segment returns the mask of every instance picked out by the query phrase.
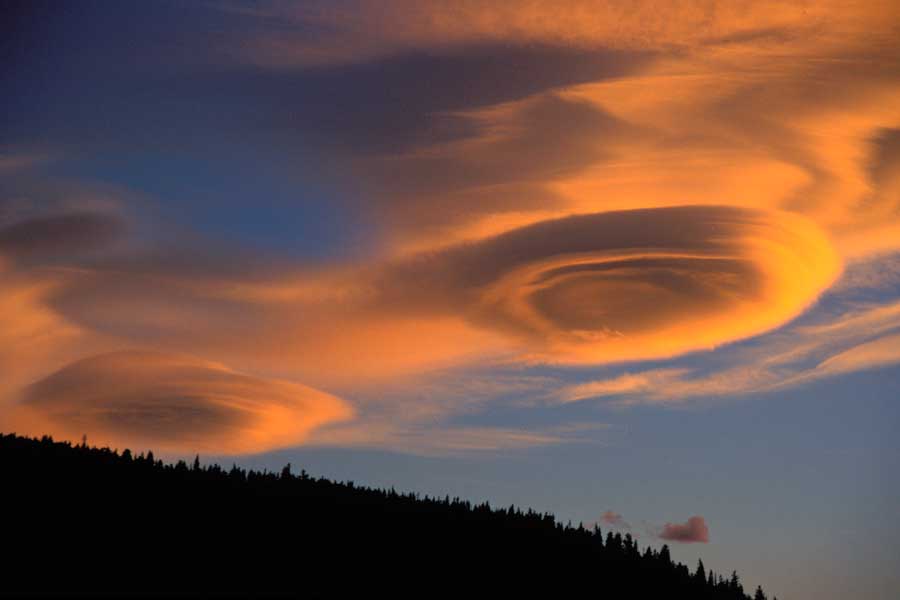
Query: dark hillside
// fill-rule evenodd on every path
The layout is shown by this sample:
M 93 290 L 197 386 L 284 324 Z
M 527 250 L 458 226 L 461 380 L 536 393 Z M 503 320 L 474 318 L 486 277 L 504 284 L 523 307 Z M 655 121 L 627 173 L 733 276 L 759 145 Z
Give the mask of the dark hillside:
M 726 579 L 672 562 L 665 546 L 659 551 L 639 548 L 631 538 L 562 526 L 549 514 L 477 505 L 458 499 L 438 499 L 358 487 L 288 472 L 272 473 L 162 463 L 152 457 L 56 442 L 0 434 L 0 471 L 2 475 L 4 555 L 0 594 L 283 595 L 302 597 L 543 597 L 747 599 L 735 575 Z

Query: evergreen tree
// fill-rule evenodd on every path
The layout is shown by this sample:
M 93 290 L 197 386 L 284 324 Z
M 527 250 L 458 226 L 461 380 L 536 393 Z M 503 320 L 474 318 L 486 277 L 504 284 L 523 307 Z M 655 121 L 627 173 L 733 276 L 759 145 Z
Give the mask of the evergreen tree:
M 694 578 L 698 583 L 705 584 L 707 580 L 706 572 L 702 560 L 698 559 L 698 564 L 694 576 Z
M 375 489 L 290 473 L 290 463 L 279 472 L 201 466 L 197 454 L 190 469 L 183 459 L 173 464 L 155 460 L 152 450 L 134 460 L 132 454 L 55 442 L 48 436 L 35 440 L 0 434 L 0 472 L 5 489 L 17 490 L 5 499 L 14 518 L 4 523 L 4 534 L 12 556 L 4 565 L 4 595 L 120 595 L 124 592 L 154 596 L 175 591 L 193 595 L 251 595 L 333 596 L 335 581 L 352 596 L 385 595 L 395 598 L 421 597 L 415 576 L 441 581 L 450 597 L 471 595 L 473 581 L 482 580 L 476 596 L 521 597 L 587 597 L 596 594 L 595 579 L 558 574 L 591 572 L 604 581 L 604 597 L 689 598 L 700 600 L 748 600 L 735 572 L 727 585 L 699 561 L 695 571 L 673 561 L 667 544 L 657 552 L 648 546 L 642 551 L 632 535 L 608 532 L 605 545 L 601 529 L 565 526 L 551 514 L 515 508 L 491 508 L 490 504 Z M 62 546 L 68 540 L 85 540 L 78 552 L 47 552 L 47 539 Z M 401 562 L 410 573 L 387 584 L 380 576 Z M 521 577 L 508 577 L 523 564 L 540 565 Z M 464 578 L 455 571 L 460 555 L 468 558 Z M 292 577 L 299 563 L 316 577 Z M 60 489 L 78 491 L 60 503 Z M 330 570 L 336 556 L 341 557 L 339 574 Z M 166 547 L 165 564 L 156 551 Z M 766 600 L 760 587 L 754 600 Z
M 729 589 L 735 594 L 743 594 L 743 587 L 740 582 L 739 576 L 738 576 L 736 571 L 733 571 L 732 575 L 729 582 Z

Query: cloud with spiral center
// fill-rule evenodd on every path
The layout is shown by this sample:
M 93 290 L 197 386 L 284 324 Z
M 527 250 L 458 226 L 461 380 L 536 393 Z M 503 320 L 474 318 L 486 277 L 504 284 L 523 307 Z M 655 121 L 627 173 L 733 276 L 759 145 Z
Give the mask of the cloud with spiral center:
M 482 328 L 498 331 L 517 341 L 527 354 L 550 361 L 596 363 L 668 357 L 749 337 L 781 325 L 803 311 L 841 273 L 840 261 L 825 235 L 815 225 L 799 217 L 783 213 L 722 206 L 683 206 L 587 214 L 540 222 L 487 239 L 435 253 L 424 254 L 386 268 L 377 287 L 383 292 L 377 302 L 386 309 L 419 310 L 423 307 L 461 314 L 470 322 Z

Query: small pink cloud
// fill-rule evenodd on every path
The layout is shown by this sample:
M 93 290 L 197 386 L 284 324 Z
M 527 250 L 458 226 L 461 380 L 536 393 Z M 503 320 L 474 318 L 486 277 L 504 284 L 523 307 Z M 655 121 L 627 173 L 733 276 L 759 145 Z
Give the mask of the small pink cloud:
M 678 542 L 687 543 L 709 543 L 709 530 L 704 518 L 700 516 L 692 516 L 684 524 L 676 523 L 666 523 L 659 535 L 661 539 Z
M 627 526 L 621 514 L 615 512 L 610 510 L 606 510 L 601 517 L 601 521 L 609 525 L 620 526 L 618 527 Z

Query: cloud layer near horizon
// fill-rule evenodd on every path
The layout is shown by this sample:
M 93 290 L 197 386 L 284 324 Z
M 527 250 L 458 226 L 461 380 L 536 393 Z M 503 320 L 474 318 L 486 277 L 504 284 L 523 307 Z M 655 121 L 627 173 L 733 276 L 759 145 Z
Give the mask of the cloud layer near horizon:
M 44 432 L 63 439 L 76 439 L 87 434 L 92 444 L 178 452 L 198 451 L 231 454 L 251 453 L 303 444 L 313 429 L 322 425 L 349 419 L 354 413 L 347 403 L 333 396 L 299 384 L 244 375 L 217 364 L 185 356 L 135 351 L 119 351 L 95 356 L 77 361 L 28 386 L 15 411 L 3 421 L 13 431 Z

